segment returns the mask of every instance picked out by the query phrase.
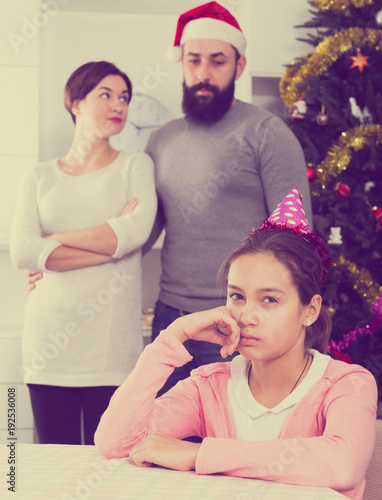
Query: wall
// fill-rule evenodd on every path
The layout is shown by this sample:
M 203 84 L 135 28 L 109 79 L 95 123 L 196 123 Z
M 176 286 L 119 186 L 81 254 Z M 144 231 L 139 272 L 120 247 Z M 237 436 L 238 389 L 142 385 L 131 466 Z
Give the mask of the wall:
M 124 4 L 127 13 L 99 12 L 99 2 L 82 1 L 66 3 L 52 21 L 41 32 L 41 113 L 40 158 L 44 160 L 59 155 L 68 148 L 72 137 L 73 125 L 69 116 L 62 104 L 63 87 L 69 74 L 78 66 L 88 61 L 106 59 L 121 67 L 131 78 L 135 88 L 143 89 L 163 103 L 173 118 L 181 117 L 181 86 L 182 74 L 180 65 L 168 62 L 165 50 L 172 45 L 178 14 L 183 11 L 180 7 L 189 8 L 201 4 L 199 0 L 178 1 L 177 9 L 174 2 L 161 1 L 162 9 L 166 14 L 150 14 L 143 10 L 144 5 L 138 10 L 137 2 L 112 0 L 107 4 L 110 11 L 121 9 Z M 262 2 L 251 0 L 229 0 L 222 3 L 236 15 L 248 37 L 247 68 L 243 76 L 237 83 L 237 96 L 251 102 L 252 88 L 251 76 L 281 76 L 285 65 L 294 57 L 307 51 L 307 45 L 295 40 L 296 34 L 293 26 L 306 20 L 308 16 L 306 0 L 269 0 Z M 78 11 L 78 4 L 88 11 Z
M 249 24 L 249 48 L 248 52 L 249 64 L 248 70 L 255 76 L 276 76 L 281 77 L 285 69 L 285 65 L 289 64 L 295 58 L 312 51 L 312 47 L 304 42 L 299 41 L 295 38 L 305 38 L 309 30 L 303 29 L 295 29 L 296 25 L 300 25 L 312 18 L 308 10 L 310 7 L 306 0 L 268 0 L 264 2 L 247 0 L 247 24 Z

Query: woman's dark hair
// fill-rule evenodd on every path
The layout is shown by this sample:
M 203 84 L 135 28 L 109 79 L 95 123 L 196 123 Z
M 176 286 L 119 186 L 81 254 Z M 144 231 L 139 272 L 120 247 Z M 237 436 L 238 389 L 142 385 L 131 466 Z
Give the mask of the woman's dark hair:
M 97 86 L 99 82 L 109 75 L 118 75 L 125 81 L 128 92 L 128 102 L 130 102 L 132 95 L 132 85 L 130 80 L 126 74 L 121 71 L 112 63 L 105 61 L 101 61 L 97 62 L 90 62 L 83 65 L 78 68 L 72 73 L 67 82 L 65 87 L 64 98 L 65 106 L 71 115 L 73 122 L 76 123 L 76 118 L 72 111 L 72 107 L 75 100 L 82 100 Z
M 303 306 L 308 305 L 315 294 L 321 294 L 321 284 L 323 269 L 321 258 L 314 247 L 300 236 L 290 231 L 273 229 L 251 233 L 245 240 L 241 242 L 225 260 L 220 268 L 219 275 L 226 288 L 230 266 L 234 260 L 243 255 L 250 254 L 267 253 L 273 255 L 289 269 L 294 284 L 297 289 L 300 301 Z M 310 326 L 306 327 L 305 347 L 315 349 L 322 353 L 327 353 L 327 346 L 331 331 L 331 318 L 325 307 L 321 307 L 319 318 Z

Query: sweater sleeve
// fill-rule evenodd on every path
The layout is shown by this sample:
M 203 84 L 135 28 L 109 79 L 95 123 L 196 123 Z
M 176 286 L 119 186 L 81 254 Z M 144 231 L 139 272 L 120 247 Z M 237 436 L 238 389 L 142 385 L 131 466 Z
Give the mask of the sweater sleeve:
M 278 440 L 250 442 L 215 438 L 205 438 L 198 453 L 196 465 L 196 473 L 203 474 L 224 473 L 231 476 L 248 477 L 286 483 L 331 488 L 342 491 L 350 490 L 358 486 L 363 479 L 374 447 L 377 392 L 376 379 L 368 372 L 364 370 L 352 375 L 345 376 L 333 384 L 324 398 L 322 409 L 326 421 L 323 435 L 316 437 L 299 437 L 298 429 L 294 429 L 293 436 L 289 436 L 287 431 L 283 431 Z M 288 420 L 295 419 L 300 410 L 297 404 L 290 416 Z
M 200 431 L 200 413 L 198 391 L 191 379 L 186 379 L 159 398 L 156 398 L 157 393 L 162 387 L 174 368 L 183 365 L 193 359 L 183 345 L 172 335 L 164 331 L 157 337 L 153 343 L 148 345 L 141 355 L 134 369 L 125 381 L 116 391 L 111 399 L 108 407 L 102 417 L 95 434 L 95 443 L 100 453 L 108 458 L 118 458 L 128 456 L 131 449 L 150 434 L 161 432 L 181 439 L 191 435 L 198 435 Z
M 60 246 L 59 242 L 52 240 L 44 239 L 40 223 L 37 199 L 37 189 L 36 180 L 33 169 L 29 169 L 24 175 L 21 180 L 15 214 L 13 219 L 10 240 L 10 253 L 13 264 L 18 268 L 35 271 L 50 272 L 46 268 L 46 262 L 49 256 L 56 248 Z
M 158 239 L 162 232 L 165 227 L 165 219 L 163 205 L 158 198 L 158 208 L 155 220 L 153 226 L 152 230 L 148 239 L 142 248 L 142 254 L 144 255 L 148 253 L 152 248 Z
M 264 188 L 264 193 L 269 213 L 271 213 L 294 185 L 298 187 L 302 194 L 304 210 L 310 225 L 313 223 L 309 183 L 306 171 L 306 164 L 301 146 L 293 133 L 279 117 L 273 116 L 267 120 L 260 134 L 260 148 L 259 148 L 261 171 L 261 177 Z
M 122 257 L 126 254 L 139 248 L 145 243 L 149 236 L 153 225 L 157 208 L 157 201 L 155 189 L 154 169 L 152 160 L 147 154 L 139 153 L 130 158 L 132 163 L 129 173 L 129 199 L 136 198 L 138 203 L 137 206 L 133 212 L 122 216 L 112 218 L 107 221 L 116 235 L 118 243 L 117 248 L 112 257 L 118 259 Z

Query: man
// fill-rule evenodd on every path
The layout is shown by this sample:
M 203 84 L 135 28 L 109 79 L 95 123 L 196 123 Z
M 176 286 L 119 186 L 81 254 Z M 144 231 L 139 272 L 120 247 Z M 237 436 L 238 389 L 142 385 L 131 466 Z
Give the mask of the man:
M 172 121 L 152 134 L 145 151 L 154 159 L 159 208 L 153 231 L 144 251 L 152 247 L 164 227 L 165 237 L 161 255 L 162 272 L 160 280 L 160 291 L 153 322 L 153 339 L 175 319 L 185 314 L 215 307 L 226 303 L 217 281 L 219 266 L 240 240 L 245 238 L 250 230 L 263 222 L 295 184 L 303 194 L 308 219 L 311 219 L 310 195 L 303 153 L 296 138 L 281 120 L 267 111 L 237 100 L 234 95 L 235 82 L 243 73 L 246 63 L 245 54 L 246 40 L 235 18 L 223 7 L 216 2 L 210 2 L 180 15 L 174 45 L 170 50 L 172 59 L 182 62 L 184 79 L 182 108 L 186 117 Z M 185 344 L 194 360 L 186 366 L 176 369 L 160 393 L 165 392 L 179 380 L 187 377 L 191 369 L 203 364 L 221 360 L 219 346 L 190 340 Z

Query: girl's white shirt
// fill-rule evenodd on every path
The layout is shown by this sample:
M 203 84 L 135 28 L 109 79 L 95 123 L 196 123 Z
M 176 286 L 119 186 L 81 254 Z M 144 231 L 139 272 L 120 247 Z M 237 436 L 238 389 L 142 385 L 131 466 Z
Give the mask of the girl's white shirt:
M 309 370 L 301 383 L 286 398 L 273 408 L 267 408 L 256 401 L 251 392 L 248 383 L 248 374 L 251 361 L 240 355 L 233 359 L 231 365 L 231 376 L 228 383 L 228 394 L 229 406 L 234 429 L 236 433 L 236 439 L 246 441 L 261 441 L 277 439 L 288 416 L 294 407 L 304 396 L 312 386 L 316 382 L 321 379 L 331 358 L 313 349 L 309 349 L 308 352 L 313 355 L 313 360 Z

